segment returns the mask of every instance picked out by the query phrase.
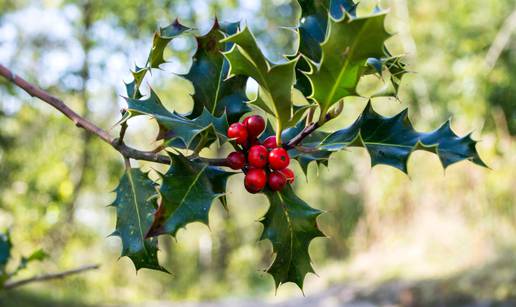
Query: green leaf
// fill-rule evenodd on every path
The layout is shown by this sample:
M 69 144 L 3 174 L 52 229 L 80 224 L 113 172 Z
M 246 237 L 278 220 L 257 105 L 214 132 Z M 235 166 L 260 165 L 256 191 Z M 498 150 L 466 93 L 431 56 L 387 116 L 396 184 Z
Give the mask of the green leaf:
M 476 142 L 472 140 L 470 134 L 460 137 L 451 130 L 449 120 L 439 128 L 431 132 L 416 132 L 409 120 L 407 109 L 392 117 L 385 117 L 375 112 L 370 102 L 358 119 L 349 127 L 330 133 L 318 132 L 303 141 L 301 145 L 315 152 L 312 154 L 324 154 L 354 146 L 366 148 L 370 155 L 372 165 L 383 164 L 392 166 L 407 173 L 407 162 L 411 153 L 416 150 L 424 150 L 437 154 L 444 168 L 454 163 L 464 160 L 468 160 L 485 167 L 476 149 Z
M 30 262 L 37 261 L 42 261 L 48 258 L 49 256 L 46 252 L 41 249 L 35 250 L 32 254 L 27 257 L 23 256 L 20 261 L 20 262 L 17 267 L 13 272 L 8 275 L 12 277 L 18 274 L 18 273 L 26 268 Z
M 269 200 L 270 206 L 264 218 L 260 221 L 264 227 L 261 239 L 267 239 L 271 241 L 275 258 L 272 264 L 266 271 L 273 276 L 277 288 L 281 283 L 294 282 L 302 289 L 304 280 L 306 274 L 314 271 L 312 267 L 308 249 L 313 238 L 326 236 L 319 230 L 316 219 L 323 211 L 312 208 L 296 195 L 288 184 L 281 192 L 275 192 L 267 191 L 265 193 Z
M 11 254 L 12 243 L 11 243 L 9 231 L 5 233 L 0 233 L 0 272 L 2 272 L 9 261 Z
M 125 84 L 126 88 L 127 96 L 136 99 L 143 97 L 140 91 L 140 86 L 147 72 L 154 68 L 159 68 L 159 66 L 165 62 L 163 57 L 165 48 L 175 38 L 190 30 L 191 29 L 180 24 L 177 19 L 173 23 L 160 29 L 154 33 L 153 42 L 147 61 L 144 67 L 140 67 L 136 66 L 134 71 L 131 71 L 134 79 L 130 82 Z
M 179 114 L 168 111 L 164 106 L 155 92 L 152 89 L 150 95 L 147 99 L 141 100 L 130 98 L 126 98 L 128 106 L 128 118 L 137 115 L 148 115 L 153 117 L 157 122 L 163 131 L 160 133 L 162 138 L 165 138 L 168 143 L 171 143 L 178 138 L 187 148 L 191 148 L 192 142 L 196 136 L 205 131 L 212 135 L 214 140 L 217 139 L 221 142 L 227 141 L 226 133 L 228 126 L 227 119 L 225 113 L 218 117 L 214 117 L 210 112 L 205 109 L 200 116 L 194 119 L 190 119 Z M 205 146 L 210 145 L 207 142 Z
M 40 249 L 38 249 L 29 255 L 29 257 L 24 257 L 25 260 L 26 258 L 27 263 L 34 261 L 42 261 L 48 258 L 49 256 L 44 250 Z
M 356 87 L 360 78 L 365 72 L 367 67 L 366 63 L 369 58 L 382 58 L 384 54 L 384 42 L 389 36 L 384 27 L 385 12 L 365 17 L 353 18 L 346 14 L 340 19 L 329 18 L 328 33 L 326 39 L 321 45 L 322 51 L 321 63 L 317 65 L 310 63 L 311 71 L 306 73 L 312 85 L 312 94 L 310 98 L 317 102 L 321 108 L 321 116 L 325 115 L 331 106 L 347 96 L 356 95 Z
M 163 175 L 160 191 L 162 198 L 159 208 L 155 215 L 154 221 L 147 235 L 150 236 L 155 236 L 163 234 L 168 234 L 175 236 L 178 230 L 190 223 L 198 221 L 208 225 L 208 217 L 212 202 L 216 199 L 224 195 L 226 189 L 225 184 L 228 177 L 233 174 L 210 166 L 205 163 L 188 160 L 185 156 L 170 154 L 172 162 L 168 172 Z
M 127 169 L 121 178 L 118 186 L 116 189 L 116 198 L 112 206 L 116 207 L 117 219 L 116 228 L 113 234 L 120 237 L 122 241 L 122 252 L 121 256 L 128 256 L 133 262 L 137 271 L 142 268 L 145 268 L 167 272 L 163 267 L 159 265 L 157 254 L 158 248 L 156 238 L 146 239 L 145 236 L 151 225 L 153 220 L 153 215 L 156 210 L 156 203 L 157 191 L 154 182 L 148 178 L 147 174 L 136 168 Z
M 133 76 L 133 81 L 125 84 L 128 97 L 138 99 L 142 97 L 142 95 L 139 89 L 142 82 L 146 74 L 149 69 L 147 68 L 141 68 L 137 66 L 135 66 L 135 70 L 131 72 Z
M 164 58 L 164 50 L 171 40 L 179 36 L 185 32 L 191 29 L 179 23 L 180 22 L 176 19 L 173 23 L 165 27 L 161 28 L 154 34 L 152 47 L 148 57 L 147 64 L 152 68 L 159 68 L 159 64 L 160 65 L 166 62 Z
M 267 60 L 258 46 L 254 36 L 246 26 L 243 30 L 223 40 L 223 42 L 231 42 L 235 44 L 230 51 L 224 53 L 230 64 L 230 76 L 241 75 L 247 76 L 253 78 L 259 85 L 257 100 L 251 103 L 256 103 L 263 107 L 265 111 L 273 115 L 277 121 L 276 131 L 279 132 L 287 125 L 292 116 L 292 91 L 295 80 L 295 69 L 297 58 L 288 62 L 274 65 Z
M 330 13 L 333 18 L 338 19 L 342 18 L 344 12 L 354 17 L 356 16 L 356 8 L 357 4 L 350 0 L 297 0 L 301 8 L 301 18 L 299 26 L 300 42 L 299 52 L 316 62 L 319 62 L 321 58 L 321 49 L 320 45 L 324 40 L 326 36 L 328 20 Z
M 386 53 L 388 57 L 379 59 L 375 58 L 370 58 L 366 61 L 369 68 L 367 73 L 374 73 L 380 75 L 384 79 L 388 79 L 388 81 L 385 86 L 371 96 L 372 97 L 379 97 L 392 96 L 397 97 L 399 88 L 403 77 L 408 72 L 406 68 L 406 64 L 402 62 L 402 58 L 399 56 L 391 56 L 389 52 L 385 49 Z M 388 72 L 387 78 L 385 76 L 385 71 Z
M 196 37 L 197 45 L 197 50 L 193 57 L 193 62 L 189 72 L 183 77 L 192 82 L 195 92 L 193 96 L 194 104 L 193 110 L 189 117 L 194 118 L 200 115 L 205 108 L 212 114 L 216 116 L 221 116 L 225 111 L 230 122 L 236 122 L 245 113 L 252 111 L 246 103 L 248 99 L 245 92 L 247 77 L 243 76 L 236 76 L 227 80 L 229 64 L 221 52 L 228 50 L 230 44 L 221 42 L 225 33 L 230 35 L 236 32 L 238 23 L 222 25 L 222 28 L 216 20 L 211 30 L 205 35 L 200 37 Z
M 309 71 L 310 67 L 308 59 L 315 62 L 320 62 L 322 53 L 320 44 L 324 41 L 327 31 L 327 25 L 330 14 L 336 19 L 341 19 L 343 10 L 355 18 L 356 14 L 356 5 L 353 1 L 349 0 L 298 0 L 301 10 L 301 17 L 298 29 L 300 38 L 298 52 L 306 57 L 299 58 L 296 68 L 296 81 L 295 88 L 299 89 L 305 96 L 309 96 L 312 92 L 312 88 L 309 80 L 303 71 Z

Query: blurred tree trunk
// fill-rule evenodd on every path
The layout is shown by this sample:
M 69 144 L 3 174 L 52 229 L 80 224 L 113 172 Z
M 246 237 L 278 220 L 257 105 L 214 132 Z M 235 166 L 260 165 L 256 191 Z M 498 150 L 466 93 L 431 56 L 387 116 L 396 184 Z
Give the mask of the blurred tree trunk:
M 82 83 L 79 93 L 82 111 L 80 115 L 86 118 L 90 118 L 89 95 L 87 85 L 89 78 L 90 80 L 89 58 L 90 53 L 93 43 L 91 39 L 91 29 L 93 21 L 94 6 L 91 1 L 87 0 L 82 4 L 82 24 L 80 30 L 80 41 L 84 56 L 82 67 L 79 73 Z M 74 218 L 76 203 L 79 197 L 85 182 L 87 171 L 90 164 L 91 154 L 89 146 L 93 135 L 84 130 L 81 133 L 80 155 L 77 163 L 77 167 L 72 174 L 76 174 L 74 175 L 72 195 L 69 203 L 65 205 L 65 213 L 64 215 L 65 223 L 73 224 Z

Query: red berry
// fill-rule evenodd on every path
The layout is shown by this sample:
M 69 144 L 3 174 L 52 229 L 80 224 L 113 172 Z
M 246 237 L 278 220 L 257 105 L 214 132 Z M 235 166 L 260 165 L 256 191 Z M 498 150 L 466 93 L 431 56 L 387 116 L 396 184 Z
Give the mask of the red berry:
M 287 182 L 285 176 L 282 174 L 276 171 L 274 171 L 269 175 L 268 180 L 268 184 L 269 188 L 273 191 L 278 191 L 283 189 Z
M 264 140 L 263 145 L 268 149 L 272 149 L 277 147 L 277 145 L 276 136 L 269 136 Z
M 254 194 L 259 192 L 264 188 L 267 181 L 267 175 L 265 171 L 265 170 L 257 168 L 251 168 L 253 169 L 249 169 L 245 177 L 244 182 L 245 187 L 247 191 Z
M 265 127 L 265 122 L 263 118 L 261 116 L 257 115 L 253 115 L 253 116 L 246 117 L 243 122 L 243 123 L 246 127 L 248 132 L 249 137 L 256 137 L 258 136 L 264 131 Z
M 284 148 L 275 148 L 270 151 L 268 158 L 270 168 L 274 170 L 280 170 L 285 168 L 289 165 L 290 159 L 287 152 Z
M 267 163 L 268 152 L 266 148 L 264 146 L 260 145 L 255 145 L 250 148 L 250 149 L 248 153 L 248 157 L 249 165 L 253 167 L 259 168 L 263 168 Z
M 287 183 L 292 184 L 294 182 L 294 178 L 295 176 L 293 171 L 289 168 L 286 168 L 278 171 L 285 176 Z
M 227 133 L 228 137 L 232 139 L 235 139 L 237 143 L 241 145 L 245 145 L 247 142 L 248 133 L 247 130 L 243 124 L 239 123 L 234 123 L 230 125 L 230 126 Z
M 246 159 L 244 153 L 240 152 L 232 152 L 227 156 L 226 160 L 227 166 L 235 170 L 242 169 L 245 165 Z

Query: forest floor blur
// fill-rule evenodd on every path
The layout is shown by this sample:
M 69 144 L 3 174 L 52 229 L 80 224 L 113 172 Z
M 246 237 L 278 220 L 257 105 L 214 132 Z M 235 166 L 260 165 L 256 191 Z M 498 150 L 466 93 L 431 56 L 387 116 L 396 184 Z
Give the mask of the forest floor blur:
M 514 293 L 516 286 L 516 256 L 512 253 L 508 252 L 496 260 L 481 267 L 469 269 L 446 277 L 411 280 L 393 279 L 376 282 L 360 284 L 353 280 L 343 281 L 317 293 L 290 299 L 279 298 L 268 301 L 263 301 L 255 299 L 233 299 L 204 302 L 181 302 L 157 301 L 131 305 L 141 307 L 212 307 L 225 306 L 234 307 L 283 306 L 362 306 L 466 306 L 477 307 L 504 306 L 516 306 L 516 297 Z M 84 304 L 79 301 L 56 301 L 22 290 L 0 293 L 0 306 L 32 306 L 36 307 L 51 306 L 57 307 L 66 306 L 88 307 L 93 305 Z M 104 305 L 108 306 L 128 306 L 126 305 Z

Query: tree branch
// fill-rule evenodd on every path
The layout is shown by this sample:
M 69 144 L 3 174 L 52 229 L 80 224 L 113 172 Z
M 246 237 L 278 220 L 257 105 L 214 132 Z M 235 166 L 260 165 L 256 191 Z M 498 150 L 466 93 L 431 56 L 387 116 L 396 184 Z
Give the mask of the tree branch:
M 514 10 L 506 19 L 502 27 L 497 34 L 486 55 L 485 60 L 488 71 L 492 70 L 503 51 L 509 43 L 512 34 L 516 29 L 516 10 Z
M 32 96 L 37 98 L 49 104 L 74 122 L 76 126 L 82 128 L 98 137 L 106 143 L 110 145 L 116 150 L 125 158 L 129 158 L 137 160 L 142 160 L 165 164 L 170 164 L 170 157 L 149 151 L 142 151 L 125 145 L 122 138 L 124 137 L 126 127 L 122 127 L 120 138 L 113 138 L 108 132 L 97 126 L 68 107 L 63 101 L 16 75 L 6 67 L 0 64 L 0 75 Z M 202 161 L 214 165 L 224 166 L 225 159 L 214 159 L 198 158 Z
M 335 118 L 343 112 L 344 102 L 342 99 L 331 111 L 326 114 L 323 121 L 319 121 L 309 124 L 297 135 L 293 138 L 286 144 L 283 147 L 288 150 L 293 148 L 302 142 L 304 138 L 305 138 L 320 127 L 325 123 Z M 308 118 L 311 116 L 310 113 Z
M 286 144 L 285 143 L 284 148 L 288 150 L 293 148 L 297 145 L 302 142 L 303 139 L 309 135 L 318 128 L 320 127 L 320 126 L 319 122 L 314 122 L 309 125 L 303 129 L 300 133 L 293 138 Z
M 72 275 L 78 274 L 86 271 L 98 269 L 100 266 L 96 264 L 94 265 L 89 265 L 81 267 L 71 270 L 55 273 L 40 275 L 28 278 L 15 281 L 9 281 L 4 284 L 3 289 L 7 290 L 22 286 L 30 283 L 37 282 L 46 281 L 56 279 L 60 279 Z

